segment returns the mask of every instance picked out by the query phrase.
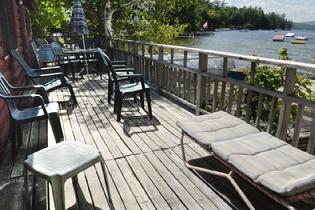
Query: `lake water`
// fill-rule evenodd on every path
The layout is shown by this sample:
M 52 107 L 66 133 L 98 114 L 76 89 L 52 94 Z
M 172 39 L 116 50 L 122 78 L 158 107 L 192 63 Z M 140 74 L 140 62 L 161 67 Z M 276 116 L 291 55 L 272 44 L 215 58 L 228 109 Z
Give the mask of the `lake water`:
M 315 55 L 315 30 L 302 30 L 280 31 L 274 32 L 276 31 L 257 30 L 259 31 L 247 31 L 249 32 L 232 31 L 216 32 L 211 36 L 197 36 L 193 39 L 189 40 L 178 40 L 177 45 L 212 50 L 229 52 L 242 54 L 249 55 L 255 55 L 264 57 L 275 58 L 279 58 L 279 49 L 284 47 L 288 49 L 289 58 L 293 60 L 311 63 L 312 59 Z M 309 38 L 304 45 L 296 45 L 289 43 L 295 38 L 288 38 L 287 36 L 284 42 L 273 42 L 272 37 L 277 34 L 285 34 L 288 32 L 294 32 L 297 37 L 303 35 Z

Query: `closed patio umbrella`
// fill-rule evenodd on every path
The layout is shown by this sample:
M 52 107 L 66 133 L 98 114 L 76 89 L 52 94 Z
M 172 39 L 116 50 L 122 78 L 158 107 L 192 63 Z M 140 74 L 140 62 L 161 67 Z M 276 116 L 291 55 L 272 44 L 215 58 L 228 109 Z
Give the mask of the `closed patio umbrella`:
M 84 50 L 86 50 L 85 41 L 85 34 L 86 36 L 89 32 L 87 22 L 82 5 L 80 0 L 75 0 L 74 3 L 71 20 L 72 32 L 82 35 L 83 45 Z M 86 67 L 87 73 L 88 75 L 88 71 L 87 60 L 86 62 Z

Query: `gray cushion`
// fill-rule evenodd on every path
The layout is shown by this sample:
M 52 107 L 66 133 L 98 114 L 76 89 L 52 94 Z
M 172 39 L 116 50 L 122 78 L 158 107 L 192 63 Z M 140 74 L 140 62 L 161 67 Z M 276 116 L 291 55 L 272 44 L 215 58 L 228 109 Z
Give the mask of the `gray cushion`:
M 211 144 L 215 142 L 228 140 L 247 135 L 254 133 L 258 133 L 259 131 L 258 129 L 235 117 L 223 111 L 219 111 L 214 113 L 200 116 L 191 117 L 186 119 L 182 119 L 177 121 L 177 125 L 189 135 L 201 144 L 211 147 Z
M 212 144 L 212 150 L 219 156 L 226 161 L 228 161 L 231 155 L 254 155 L 258 153 L 282 146 L 287 145 L 284 141 L 280 141 L 268 133 L 262 132 L 258 133 L 252 134 L 249 135 L 233 139 L 228 142 L 219 142 Z
M 231 140 L 212 144 L 212 148 L 215 153 L 223 159 L 227 161 L 255 182 L 264 186 L 272 191 L 276 192 L 283 195 L 290 195 L 310 189 L 315 187 L 315 157 L 300 150 L 274 137 L 268 133 L 262 132 Z

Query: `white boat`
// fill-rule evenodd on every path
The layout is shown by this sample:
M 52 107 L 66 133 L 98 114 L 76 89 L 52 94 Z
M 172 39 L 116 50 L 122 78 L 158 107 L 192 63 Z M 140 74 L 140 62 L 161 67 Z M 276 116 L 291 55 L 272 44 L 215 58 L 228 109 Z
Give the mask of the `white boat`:
M 308 37 L 304 36 L 299 36 L 295 37 L 295 40 L 308 40 Z
M 290 32 L 284 35 L 287 37 L 294 37 L 295 35 L 295 33 Z
M 276 34 L 278 35 L 273 36 L 272 41 L 280 41 L 278 42 L 283 41 L 285 40 L 285 36 L 281 34 Z

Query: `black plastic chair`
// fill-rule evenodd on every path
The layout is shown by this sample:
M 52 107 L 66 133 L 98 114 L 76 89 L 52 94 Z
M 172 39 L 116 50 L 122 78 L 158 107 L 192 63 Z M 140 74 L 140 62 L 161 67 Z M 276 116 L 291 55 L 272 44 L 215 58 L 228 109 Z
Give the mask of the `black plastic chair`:
M 101 57 L 105 65 L 108 67 L 110 76 L 112 77 L 115 85 L 115 94 L 114 113 L 117 113 L 117 121 L 120 121 L 121 115 L 121 111 L 123 100 L 125 96 L 134 96 L 138 94 L 140 95 L 140 98 L 141 106 L 144 110 L 144 92 L 147 100 L 149 116 L 150 120 L 152 119 L 152 113 L 150 93 L 150 88 L 144 81 L 144 77 L 140 74 L 127 74 L 119 75 L 112 66 L 112 65 L 109 58 L 104 52 L 100 52 Z M 132 81 L 129 83 L 121 83 L 125 81 L 127 80 Z M 122 80 L 121 78 L 127 78 Z
M 54 136 L 57 142 L 63 141 L 63 134 L 60 121 L 59 114 L 59 104 L 54 102 L 50 103 L 46 92 L 43 86 L 35 85 L 37 86 L 19 87 L 15 87 L 10 84 L 0 72 L 0 98 L 5 100 L 9 110 L 10 116 L 10 122 L 11 126 L 10 135 L 12 139 L 11 149 L 12 153 L 12 159 L 15 155 L 16 144 L 16 140 L 20 146 L 22 143 L 22 135 L 21 124 L 40 120 L 47 119 L 49 120 L 53 131 Z M 17 102 L 23 100 L 36 100 L 40 105 L 22 109 L 17 106 Z M 41 94 L 19 95 L 13 95 L 12 91 L 16 92 L 25 91 L 27 90 L 36 90 Z
M 48 93 L 58 89 L 63 88 L 65 87 L 69 89 L 70 94 L 74 104 L 77 104 L 76 96 L 75 95 L 72 86 L 66 79 L 64 75 L 60 66 L 49 67 L 45 68 L 33 69 L 27 64 L 19 52 L 15 49 L 11 49 L 11 54 L 18 62 L 30 80 L 36 85 L 41 84 L 39 85 L 43 85 L 45 89 Z
M 103 66 L 102 67 L 104 70 L 105 68 L 108 75 L 108 104 L 112 103 L 111 102 L 111 98 L 113 94 L 114 88 L 113 90 L 114 84 L 114 79 L 110 72 L 110 70 L 108 66 L 105 58 L 103 58 L 102 54 L 105 54 L 109 62 L 116 73 L 116 74 L 120 76 L 116 78 L 121 82 L 122 81 L 127 81 L 131 80 L 127 77 L 124 77 L 124 75 L 129 75 L 134 74 L 135 69 L 133 68 L 129 68 L 126 63 L 125 61 L 111 61 L 107 55 L 99 47 L 98 49 L 102 61 Z

